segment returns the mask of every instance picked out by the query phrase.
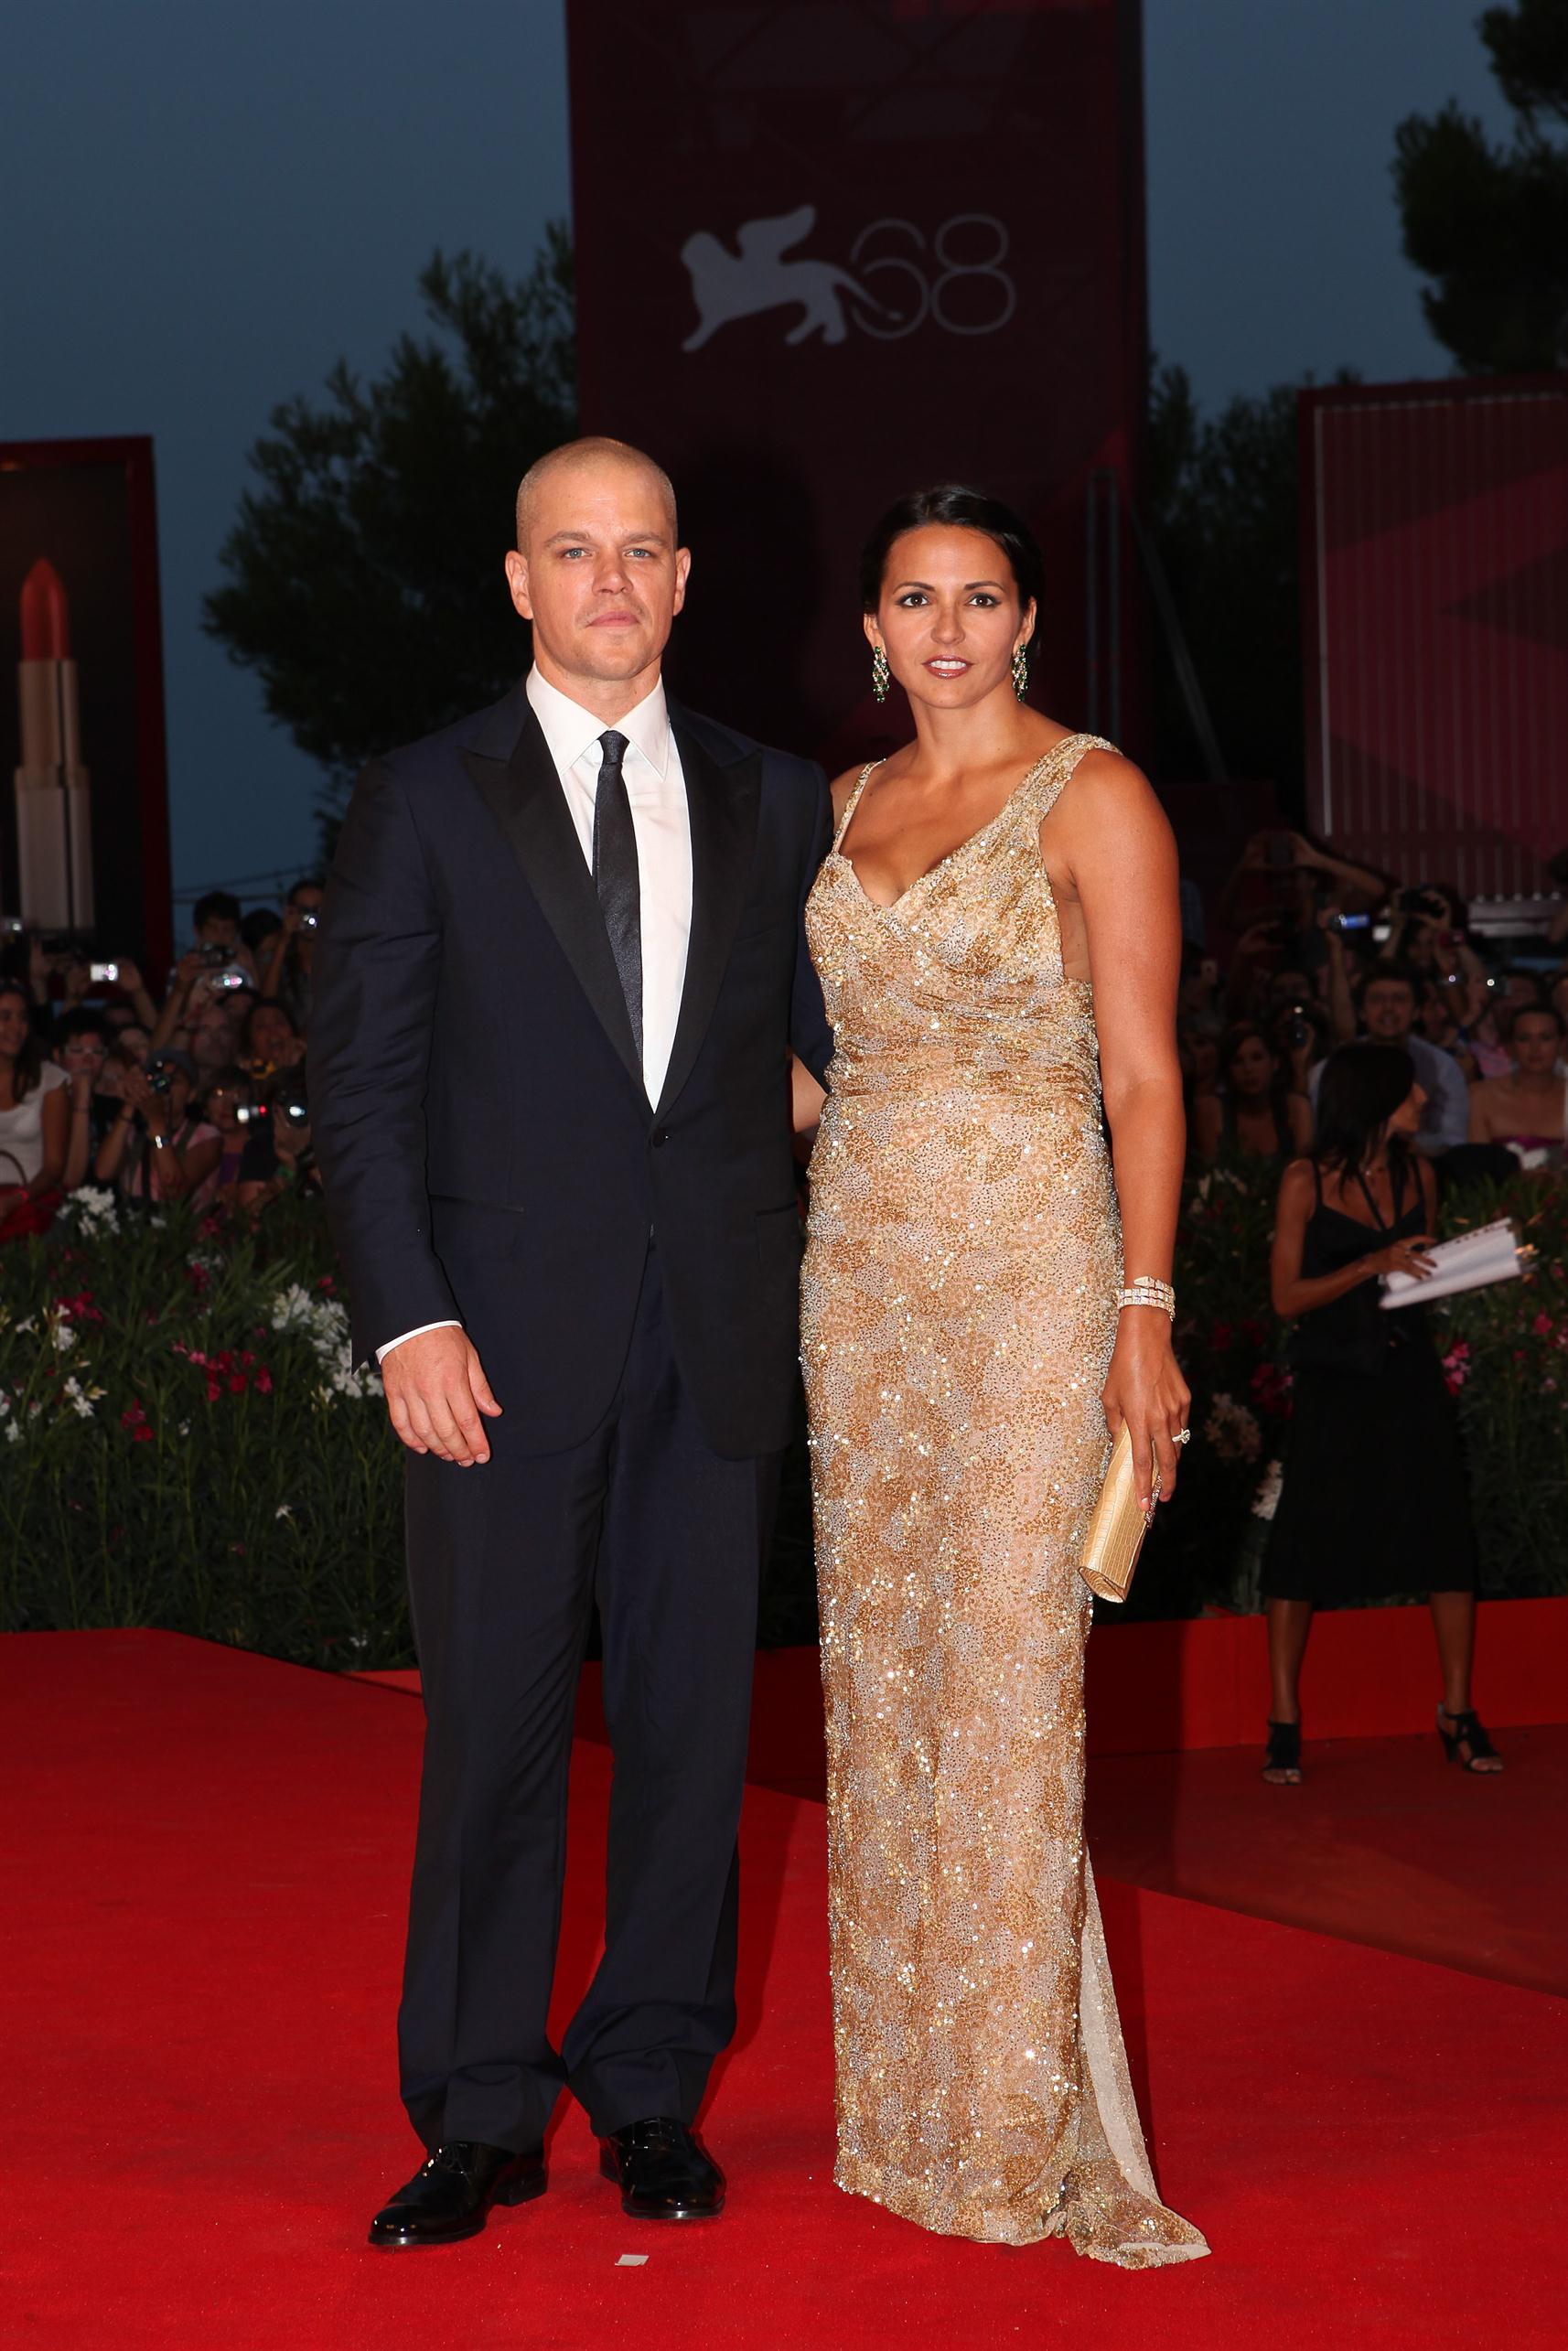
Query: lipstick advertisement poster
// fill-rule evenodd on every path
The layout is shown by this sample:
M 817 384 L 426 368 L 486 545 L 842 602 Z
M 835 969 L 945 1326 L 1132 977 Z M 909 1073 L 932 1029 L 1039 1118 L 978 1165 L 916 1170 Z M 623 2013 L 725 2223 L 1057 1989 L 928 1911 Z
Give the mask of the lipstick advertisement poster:
M 0 445 L 0 913 L 46 935 L 110 954 L 124 950 L 158 968 L 170 950 L 170 880 L 152 443 L 139 439 Z

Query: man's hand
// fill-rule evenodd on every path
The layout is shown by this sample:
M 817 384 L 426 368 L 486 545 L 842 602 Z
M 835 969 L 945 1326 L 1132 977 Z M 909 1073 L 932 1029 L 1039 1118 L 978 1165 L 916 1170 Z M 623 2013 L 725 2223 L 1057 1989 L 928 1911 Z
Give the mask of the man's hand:
M 462 1329 L 448 1325 L 404 1340 L 385 1356 L 380 1367 L 392 1423 L 397 1436 L 416 1454 L 433 1453 L 439 1458 L 467 1466 L 488 1462 L 491 1453 L 481 1416 L 497 1417 L 503 1411 L 492 1393 L 476 1349 Z

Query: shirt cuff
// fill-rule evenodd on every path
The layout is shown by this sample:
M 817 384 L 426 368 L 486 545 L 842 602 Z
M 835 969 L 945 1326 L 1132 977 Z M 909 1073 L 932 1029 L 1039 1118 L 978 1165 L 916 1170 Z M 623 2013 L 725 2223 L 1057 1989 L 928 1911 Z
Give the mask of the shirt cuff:
M 430 1330 L 445 1327 L 463 1327 L 456 1318 L 445 1318 L 403 1333 L 376 1349 L 377 1362 L 381 1363 L 395 1348 L 407 1341 Z

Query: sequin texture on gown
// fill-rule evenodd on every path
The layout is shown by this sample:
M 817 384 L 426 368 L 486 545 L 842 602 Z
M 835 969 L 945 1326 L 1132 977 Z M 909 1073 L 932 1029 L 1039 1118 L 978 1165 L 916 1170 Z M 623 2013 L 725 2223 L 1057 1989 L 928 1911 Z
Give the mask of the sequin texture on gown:
M 1113 1346 L 1122 1270 L 1118 1212 L 1103 1135 L 1091 989 L 1064 975 L 1058 918 L 1039 852 L 1040 820 L 1095 737 L 1058 742 L 991 822 L 886 908 L 872 901 L 838 848 L 870 770 L 860 780 L 808 905 L 808 931 L 835 1033 L 829 1096 L 813 1156 L 802 1304 L 828 1729 L 830 1879 L 840 2185 L 935 2231 L 1016 2245 L 1064 2233 L 1079 2251 L 1128 2267 L 1192 2259 L 1208 2250 L 1200 2233 L 1158 2202 L 1133 2097 L 1082 1830 L 1084 1649 L 1091 1605 L 1075 1562 L 1109 1452 L 1099 1394 Z

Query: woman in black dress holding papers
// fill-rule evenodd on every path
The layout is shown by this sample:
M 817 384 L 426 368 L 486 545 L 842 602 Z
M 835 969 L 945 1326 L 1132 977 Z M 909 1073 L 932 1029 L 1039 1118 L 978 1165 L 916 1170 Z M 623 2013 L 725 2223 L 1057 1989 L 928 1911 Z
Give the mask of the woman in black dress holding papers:
M 1409 1148 L 1425 1100 L 1408 1054 L 1376 1043 L 1354 1043 L 1336 1050 L 1323 1069 L 1312 1153 L 1290 1164 L 1281 1181 L 1271 1267 L 1274 1311 L 1295 1323 L 1289 1344 L 1294 1406 L 1281 1493 L 1262 1574 L 1269 1621 L 1272 1702 L 1265 1780 L 1296 1785 L 1300 1776 L 1299 1677 L 1315 1606 L 1428 1593 L 1444 1689 L 1436 1724 L 1448 1757 L 1475 1772 L 1498 1771 L 1501 1763 L 1471 1705 L 1469 1684 L 1476 1620 L 1475 1548 L 1454 1407 L 1423 1305 L 1383 1312 L 1378 1284 L 1384 1272 L 1424 1273 L 1436 1220 L 1433 1167 Z

